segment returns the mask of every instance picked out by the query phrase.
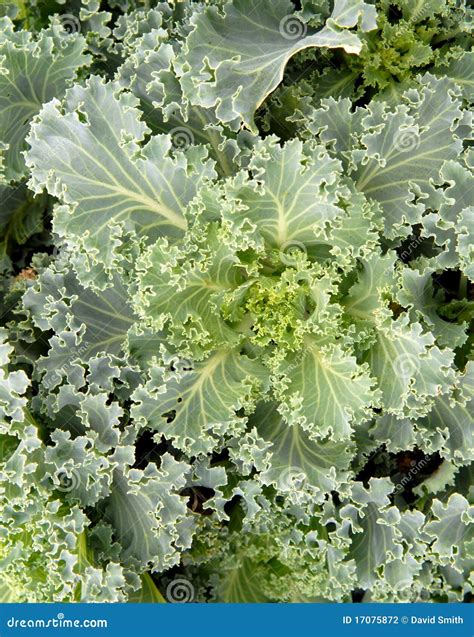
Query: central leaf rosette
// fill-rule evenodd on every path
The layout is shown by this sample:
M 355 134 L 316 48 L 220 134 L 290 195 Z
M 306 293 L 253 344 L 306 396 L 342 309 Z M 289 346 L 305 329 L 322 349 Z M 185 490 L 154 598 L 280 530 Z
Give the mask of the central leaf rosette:
M 390 413 L 401 416 L 420 414 L 431 399 L 450 382 L 450 355 L 441 351 L 402 307 L 397 316 L 392 310 L 397 288 L 396 253 L 380 249 L 378 230 L 382 226 L 378 205 L 371 204 L 344 179 L 340 163 L 319 146 L 294 140 L 281 147 L 273 138 L 262 141 L 253 151 L 248 169 L 225 181 L 223 187 L 204 187 L 187 209 L 187 230 L 179 242 L 161 238 L 147 248 L 138 263 L 138 285 L 134 306 L 141 318 L 144 332 L 153 330 L 160 343 L 148 381 L 134 393 L 133 419 L 172 440 L 174 445 L 189 454 L 202 454 L 254 430 L 271 449 L 265 480 L 280 486 L 287 483 L 277 470 L 297 450 L 291 475 L 298 481 L 307 480 L 325 492 L 334 488 L 336 477 L 320 454 L 341 472 L 348 469 L 345 454 L 356 426 L 365 423 L 382 401 Z
M 298 338 L 304 323 L 314 309 L 314 302 L 311 298 L 309 284 L 305 281 L 293 280 L 298 277 L 297 272 L 288 272 L 280 278 L 264 276 L 252 283 L 245 296 L 243 306 L 244 315 L 251 324 L 250 329 L 252 334 L 250 338 L 251 342 L 264 347 L 273 344 L 290 347 L 301 346 L 301 338 Z
M 232 345 L 246 352 L 255 351 L 266 361 L 277 350 L 287 353 L 302 348 L 304 334 L 321 333 L 331 325 L 324 314 L 325 325 L 318 325 L 317 308 L 329 303 L 331 279 L 326 268 L 308 258 L 306 252 L 299 252 L 292 257 L 290 266 L 288 256 L 261 243 L 249 248 L 249 237 L 242 234 L 239 245 L 235 243 L 237 235 L 229 233 L 229 229 L 213 222 L 188 233 L 186 256 L 184 260 L 180 249 L 163 241 L 157 242 L 146 254 L 140 284 L 142 292 L 139 297 L 141 313 L 147 324 L 159 329 L 166 329 L 170 349 L 189 359 L 200 360 L 210 350 Z M 334 317 L 340 314 L 340 307 L 333 303 L 332 312 Z
M 342 282 L 357 265 L 357 258 L 377 242 L 372 211 L 364 197 L 343 183 L 340 164 L 319 146 L 293 141 L 282 148 L 271 138 L 256 148 L 248 170 L 227 181 L 221 191 L 203 189 L 190 208 L 188 228 L 182 240 L 173 244 L 163 237 L 147 249 L 138 264 L 139 278 L 135 307 L 146 329 L 152 329 L 163 337 L 148 384 L 136 391 L 133 417 L 172 439 L 175 445 L 190 453 L 207 453 L 219 438 L 242 434 L 250 416 L 259 428 L 261 418 L 251 416 L 259 404 L 266 405 L 309 445 L 332 432 L 334 443 L 350 437 L 353 422 L 377 401 L 368 365 L 355 359 L 351 346 L 351 326 L 340 303 Z

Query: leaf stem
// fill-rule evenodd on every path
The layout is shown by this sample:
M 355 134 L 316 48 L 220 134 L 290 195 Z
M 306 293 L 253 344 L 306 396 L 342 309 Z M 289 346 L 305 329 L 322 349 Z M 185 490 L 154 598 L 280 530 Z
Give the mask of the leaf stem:
M 468 280 L 467 276 L 463 273 L 461 271 L 460 277 L 458 295 L 459 299 L 462 299 L 467 298 L 468 286 Z

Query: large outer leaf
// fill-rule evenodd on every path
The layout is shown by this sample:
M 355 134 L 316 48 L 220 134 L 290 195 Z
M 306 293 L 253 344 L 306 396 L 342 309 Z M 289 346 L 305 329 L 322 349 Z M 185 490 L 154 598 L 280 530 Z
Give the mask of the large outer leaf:
M 44 331 L 53 329 L 58 333 L 69 328 L 78 332 L 82 326 L 84 331 L 82 335 L 80 357 L 85 361 L 95 354 L 102 352 L 116 354 L 120 352 L 128 330 L 136 322 L 136 317 L 130 305 L 128 286 L 117 272 L 112 279 L 110 287 L 99 293 L 81 285 L 73 272 L 65 267 L 65 256 L 61 261 L 43 270 L 33 285 L 28 289 L 23 298 L 23 305 L 28 311 L 35 324 Z
M 1 18 L 0 23 L 0 141 L 7 144 L 4 174 L 6 181 L 18 180 L 25 176 L 26 171 L 22 151 L 26 149 L 25 140 L 32 117 L 38 113 L 42 105 L 55 97 L 61 97 L 70 83 L 76 76 L 78 69 L 90 63 L 90 56 L 84 55 L 85 39 L 77 34 L 69 35 L 57 28 L 41 32 L 36 42 L 27 31 L 14 32 L 12 22 L 7 18 Z
M 389 103 L 373 101 L 365 108 L 358 108 L 352 112 L 350 99 L 323 100 L 321 108 L 314 111 L 308 127 L 312 134 L 318 134 L 322 140 L 342 158 L 356 183 L 356 187 L 369 198 L 378 202 L 384 214 L 385 235 L 389 238 L 408 235 L 411 231 L 408 225 L 419 223 L 424 210 L 430 207 L 430 199 L 433 195 L 433 182 L 443 184 L 442 170 L 446 160 L 461 172 L 461 166 L 455 161 L 459 157 L 463 144 L 457 136 L 464 131 L 456 129 L 462 115 L 459 90 L 449 78 L 437 78 L 428 74 L 419 78 L 421 88 L 406 90 L 401 97 L 401 102 L 395 107 Z M 431 204 L 436 207 L 436 196 Z
M 363 119 L 364 126 L 374 131 L 362 136 L 362 143 L 368 149 L 364 152 L 354 151 L 353 155 L 360 164 L 354 176 L 358 188 L 381 205 L 385 214 L 385 232 L 388 237 L 396 236 L 403 224 L 419 222 L 423 206 L 412 202 L 417 191 L 430 193 L 430 181 L 436 178 L 445 160 L 457 158 L 462 147 L 461 141 L 455 138 L 454 125 L 461 115 L 455 87 L 448 79 L 435 79 L 431 76 L 422 79 L 422 92 L 407 91 L 404 105 L 398 105 L 392 113 L 381 104 L 376 103 L 368 107 L 369 114 Z
M 377 581 L 376 569 L 395 558 L 400 558 L 402 554 L 402 546 L 397 541 L 397 532 L 396 528 L 400 521 L 400 514 L 397 508 L 389 505 L 388 493 L 394 488 L 389 480 L 371 478 L 369 482 L 369 490 L 365 489 L 360 482 L 354 482 L 352 490 L 352 503 L 345 506 L 341 509 L 343 523 L 338 531 L 343 536 L 349 529 L 352 542 L 349 555 L 355 559 L 357 565 L 358 583 L 362 588 L 368 588 Z
M 64 265 L 68 255 L 62 257 L 55 264 L 43 270 L 35 282 L 23 296 L 23 304 L 33 322 L 37 327 L 46 332 L 53 329 L 55 333 L 51 338 L 49 353 L 37 362 L 36 373 L 43 374 L 42 383 L 45 389 L 49 391 L 62 382 L 63 377 L 67 377 L 71 383 L 80 386 L 84 383 L 82 366 L 94 356 L 107 354 L 118 355 L 126 350 L 125 343 L 128 330 L 136 323 L 137 318 L 129 304 L 129 289 L 118 272 L 113 275 L 109 287 L 98 294 L 94 291 L 81 285 L 73 272 Z
M 384 256 L 377 253 L 373 253 L 367 258 L 361 261 L 360 268 L 356 282 L 351 287 L 348 294 L 342 302 L 345 309 L 353 318 L 363 320 L 373 320 L 376 313 L 383 305 L 383 295 L 392 291 L 393 287 L 393 279 L 396 256 L 394 252 L 388 251 Z
M 459 220 L 459 214 L 465 209 L 472 205 L 474 190 L 474 176 L 472 171 L 468 167 L 457 161 L 451 160 L 443 163 L 440 171 L 440 175 L 437 181 L 441 184 L 449 184 L 445 191 L 446 197 L 439 207 L 440 227 L 452 226 L 456 226 Z
M 464 464 L 473 459 L 474 451 L 474 363 L 469 362 L 465 372 L 460 378 L 453 392 L 438 396 L 434 400 L 432 410 L 418 422 L 418 427 L 426 440 L 438 440 L 440 433 L 443 444 L 440 450 L 441 455 Z
M 179 495 L 179 491 L 185 486 L 185 475 L 189 467 L 184 463 L 177 462 L 168 454 L 163 454 L 160 470 L 152 462 L 142 471 L 131 468 L 125 476 L 121 471 L 116 472 L 112 493 L 106 508 L 105 515 L 114 527 L 116 535 L 123 548 L 123 561 L 138 560 L 143 568 L 150 564 L 153 571 L 160 571 L 175 565 L 179 560 L 178 547 L 185 548 L 190 542 L 190 531 L 186 527 L 187 508 L 184 498 Z M 184 540 L 187 533 L 189 540 Z
M 136 391 L 133 398 L 137 404 L 132 412 L 135 419 L 172 440 L 176 446 L 193 454 L 209 452 L 217 442 L 216 437 L 232 431 L 242 420 L 235 412 L 249 403 L 254 388 L 260 384 L 265 373 L 259 363 L 228 350 L 222 349 L 215 352 L 206 360 L 167 378 L 163 378 L 160 368 L 151 369 L 151 379 L 147 384 Z
M 204 245 L 210 256 L 205 260 L 203 254 L 198 255 L 195 263 L 190 256 L 183 256 L 178 248 L 168 246 L 166 242 L 158 242 L 145 253 L 138 266 L 140 271 L 139 286 L 140 291 L 135 300 L 135 306 L 137 311 L 149 325 L 159 329 L 165 324 L 169 322 L 171 331 L 177 340 L 182 340 L 183 346 L 192 346 L 189 342 L 189 329 L 185 324 L 199 326 L 201 342 L 207 335 L 214 343 L 227 345 L 236 340 L 237 335 L 223 320 L 214 302 L 214 297 L 220 293 L 233 289 L 243 281 L 238 269 L 239 261 L 231 249 L 223 243 L 215 227 L 210 227 L 201 235 L 209 240 Z M 181 261 L 180 268 L 176 267 L 177 258 Z
M 292 492 L 300 485 L 308 485 L 315 488 L 319 498 L 334 490 L 340 490 L 341 484 L 348 479 L 349 473 L 348 469 L 351 457 L 351 448 L 346 441 L 340 442 L 334 442 L 330 439 L 324 440 L 317 439 L 298 425 L 288 425 L 277 411 L 275 404 L 270 403 L 259 406 L 250 420 L 255 426 L 260 436 L 266 441 L 271 443 L 270 451 L 269 468 L 261 474 L 261 480 L 267 484 L 274 483 L 281 492 Z
M 452 366 L 454 354 L 450 349 L 441 350 L 435 345 L 434 337 L 429 333 L 424 333 L 419 323 L 409 323 L 406 316 L 402 315 L 398 320 L 381 325 L 376 332 L 377 339 L 365 357 L 369 364 L 383 394 L 383 405 L 389 412 L 400 416 L 411 415 L 418 415 L 424 411 L 430 399 L 441 393 L 446 392 L 454 381 L 454 370 Z
M 355 26 L 362 16 L 362 28 L 369 30 L 375 27 L 375 9 L 358 0 L 351 3 L 344 0 L 337 0 L 331 17 L 319 32 L 309 29 L 294 13 L 294 5 L 288 0 L 234 0 L 225 5 L 222 11 L 212 6 L 191 18 L 195 28 L 187 38 L 183 52 L 182 81 L 185 96 L 191 103 L 205 107 L 215 106 L 219 120 L 237 125 L 242 121 L 251 128 L 255 128 L 253 117 L 255 111 L 269 93 L 281 82 L 287 61 L 297 52 L 310 47 L 342 48 L 349 53 L 358 53 L 363 45 L 358 37 L 346 29 Z
M 459 57 L 455 57 L 447 64 L 442 64 L 436 67 L 435 72 L 436 75 L 447 76 L 454 80 L 460 86 L 467 101 L 472 102 L 474 99 L 474 51 L 464 51 Z
M 66 491 L 68 500 L 79 503 L 82 507 L 93 506 L 109 495 L 114 470 L 122 459 L 121 455 L 115 458 L 113 456 L 107 457 L 96 447 L 92 436 L 78 436 L 71 440 L 71 433 L 58 429 L 51 434 L 52 445 L 48 445 L 45 451 L 45 465 L 52 477 L 53 489 L 57 487 L 61 491 Z M 107 423 L 111 428 L 113 423 Z M 97 421 L 92 417 L 93 423 Z
M 321 99 L 321 107 L 313 112 L 310 119 L 305 122 L 311 134 L 317 134 L 323 142 L 327 144 L 329 148 L 341 155 L 347 165 L 348 158 L 353 147 L 361 130 L 361 120 L 364 114 L 364 110 L 359 108 L 354 111 L 352 109 L 352 101 L 348 98 L 341 98 L 337 100 L 332 97 Z
M 37 191 L 45 187 L 69 206 L 58 208 L 55 218 L 55 230 L 69 242 L 83 246 L 98 260 L 108 266 L 112 265 L 121 232 L 133 230 L 139 235 L 150 239 L 162 234 L 180 237 L 187 225 L 184 213 L 187 204 L 194 196 L 202 180 L 215 174 L 210 163 L 205 160 L 205 151 L 195 148 L 189 163 L 183 154 L 170 158 L 171 139 L 166 136 L 153 137 L 140 151 L 138 145 L 148 130 L 140 120 L 136 97 L 123 93 L 115 83 L 104 84 L 98 77 L 91 77 L 86 87 L 76 86 L 68 92 L 63 111 L 59 102 L 54 100 L 45 106 L 33 125 L 28 140 L 31 146 L 27 160 L 32 173 L 31 187 Z
M 352 430 L 351 424 L 366 416 L 368 408 L 375 402 L 375 394 L 372 390 L 375 381 L 369 376 L 367 367 L 358 365 L 354 357 L 349 355 L 336 345 L 322 349 L 315 343 L 308 342 L 302 355 L 297 355 L 289 360 L 283 372 L 287 380 L 286 385 L 281 391 L 283 402 L 281 410 L 288 422 L 299 422 L 304 429 L 323 439 L 331 432 L 333 441 L 350 437 Z
M 413 293 L 399 292 L 395 270 L 396 254 L 388 251 L 383 257 L 375 253 L 363 260 L 355 282 L 341 302 L 352 320 L 358 322 L 362 335 L 366 332 L 368 352 L 362 354 L 362 360 L 369 362 L 373 375 L 377 378 L 383 397 L 383 405 L 389 412 L 402 416 L 426 405 L 430 398 L 447 391 L 454 380 L 454 371 L 452 367 L 454 352 L 447 348 L 442 350 L 437 347 L 434 336 L 430 333 L 424 333 L 423 326 L 415 320 L 419 317 L 403 313 L 395 321 L 387 307 L 389 299 L 395 296 L 402 302 L 415 305 L 420 312 L 425 308 L 427 321 L 433 325 L 428 301 L 418 294 L 416 300 L 412 299 Z M 401 273 L 401 279 L 406 274 L 407 281 L 413 283 L 417 273 L 406 268 Z M 459 338 L 462 334 L 462 327 L 460 331 L 446 329 L 443 335 L 451 334 Z M 438 316 L 436 324 L 444 324 Z
M 474 555 L 471 550 L 474 539 L 474 508 L 460 493 L 453 493 L 444 507 L 440 500 L 433 500 L 433 510 L 434 518 L 426 524 L 425 531 L 435 539 L 431 550 L 439 557 L 441 563 L 451 563 L 458 571 L 469 564 L 472 568 L 474 561 Z
M 236 168 L 233 160 L 238 151 L 236 136 L 231 130 L 222 126 L 213 109 L 192 105 L 183 97 L 181 86 L 172 68 L 175 56 L 173 48 L 170 43 L 160 43 L 156 37 L 151 38 L 146 36 L 137 42 L 132 54 L 119 70 L 119 81 L 139 98 L 145 121 L 155 133 L 169 133 L 176 148 L 183 148 L 193 144 L 206 144 L 210 155 L 216 162 L 216 169 L 222 175 L 228 176 L 234 173 Z
M 282 149 L 278 144 L 276 138 L 268 138 L 257 147 L 249 165 L 253 178 L 249 180 L 246 173 L 240 173 L 228 188 L 228 194 L 241 202 L 243 206 L 235 207 L 229 215 L 229 220 L 239 228 L 247 219 L 256 227 L 270 246 L 279 248 L 286 245 L 299 244 L 309 247 L 316 243 L 316 233 L 320 232 L 338 216 L 342 216 L 343 212 L 338 206 L 340 191 L 335 185 L 340 175 L 340 165 L 338 161 L 330 158 L 322 147 L 306 145 L 305 149 L 299 140 L 290 140 Z
M 394 416 L 390 414 L 386 414 L 375 419 L 375 423 L 371 432 L 372 436 L 379 444 L 384 443 L 389 452 L 395 452 L 410 449 L 415 446 L 415 435 L 413 423 L 408 419 L 398 419 Z

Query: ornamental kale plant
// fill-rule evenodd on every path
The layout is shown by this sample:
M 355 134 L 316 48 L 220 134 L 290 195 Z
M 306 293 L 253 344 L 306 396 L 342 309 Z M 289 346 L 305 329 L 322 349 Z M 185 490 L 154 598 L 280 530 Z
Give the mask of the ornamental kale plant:
M 13 0 L 0 3 L 0 269 L 2 276 L 0 344 L 0 600 L 5 601 L 235 602 L 472 601 L 474 582 L 474 355 L 474 227 L 471 112 L 474 63 L 470 37 L 472 11 L 464 0 L 251 0 L 162 2 L 131 0 Z

